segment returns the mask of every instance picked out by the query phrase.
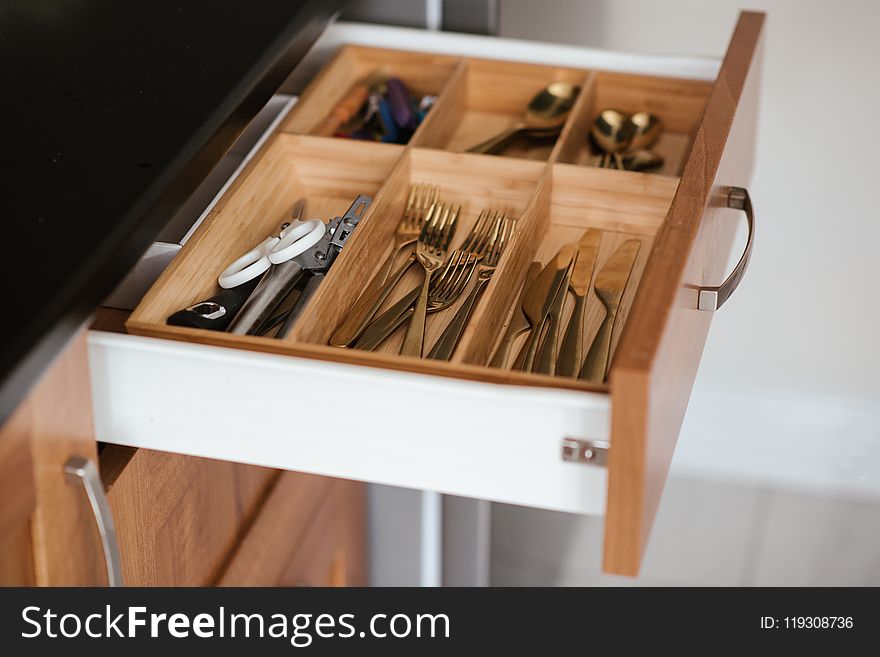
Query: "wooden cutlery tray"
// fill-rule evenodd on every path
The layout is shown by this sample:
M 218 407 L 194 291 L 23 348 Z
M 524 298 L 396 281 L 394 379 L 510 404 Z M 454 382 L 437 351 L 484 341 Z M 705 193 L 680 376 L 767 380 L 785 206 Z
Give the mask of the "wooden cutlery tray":
M 586 228 L 601 228 L 604 232 L 594 276 L 619 243 L 635 237 L 642 245 L 616 321 L 613 345 L 619 341 L 656 233 L 668 211 L 678 184 L 677 174 L 685 158 L 711 85 L 705 82 L 597 72 L 559 67 L 463 58 L 346 45 L 304 91 L 300 101 L 130 317 L 126 328 L 134 333 L 484 380 L 603 390 L 606 385 L 535 374 L 496 370 L 486 367 L 512 313 L 531 261 L 548 262 L 563 244 L 576 241 Z M 517 228 L 449 363 L 398 356 L 403 330 L 399 330 L 374 353 L 330 348 L 327 341 L 392 248 L 394 234 L 412 183 L 436 184 L 443 200 L 463 207 L 453 246 L 461 242 L 483 208 L 504 210 L 517 219 Z M 327 219 L 343 212 L 358 193 L 374 196 L 374 203 L 289 336 L 283 339 L 243 336 L 165 325 L 168 315 L 216 292 L 216 277 L 228 263 L 276 229 L 298 197 L 307 198 L 306 216 Z M 438 100 L 406 146 L 311 135 L 351 87 L 376 71 L 401 77 L 415 94 L 438 94 Z M 665 169 L 656 175 L 582 166 L 590 154 L 586 134 L 596 113 L 605 107 L 656 112 L 666 127 L 657 147 L 666 157 Z M 582 89 L 558 138 L 547 143 L 514 145 L 499 156 L 459 152 L 518 121 L 531 96 L 553 80 L 578 84 Z M 464 294 L 449 310 L 428 316 L 426 352 L 464 300 Z M 602 319 L 602 303 L 591 293 L 587 304 L 585 336 L 591 338 Z M 413 266 L 382 307 L 387 308 L 421 279 L 419 269 Z
M 760 71 L 761 13 L 741 16 L 714 82 L 666 77 L 342 45 L 227 190 L 129 318 L 128 332 L 176 341 L 101 335 L 92 346 L 98 434 L 110 442 L 579 513 L 605 513 L 605 570 L 636 574 L 666 477 L 717 302 L 739 222 L 754 215 L 744 186 L 751 176 Z M 375 352 L 331 347 L 328 341 L 390 249 L 412 183 L 438 184 L 442 200 L 462 205 L 462 223 L 451 246 L 460 243 L 481 209 L 507 210 L 518 225 L 449 362 L 399 356 L 400 332 Z M 512 316 L 532 260 L 547 263 L 563 244 L 575 242 L 589 227 L 603 230 L 593 281 L 619 243 L 634 239 L 641 243 L 612 334 L 613 355 L 607 384 L 487 366 Z M 275 232 L 299 197 L 307 199 L 306 217 L 328 219 L 343 212 L 359 193 L 373 196 L 372 205 L 290 333 L 282 340 L 171 326 L 165 320 L 176 311 L 215 294 L 218 274 L 235 258 Z M 400 77 L 414 94 L 437 94 L 437 101 L 405 146 L 318 136 L 319 127 L 354 85 L 378 70 Z M 665 166 L 652 174 L 594 168 L 586 135 L 595 117 L 605 108 L 653 112 L 663 120 L 663 134 L 652 148 L 664 156 Z M 557 139 L 547 142 L 518 144 L 498 156 L 464 153 L 467 148 L 518 122 L 529 100 L 546 85 L 560 79 L 580 85 L 580 93 Z M 524 42 L 418 34 L 408 42 L 484 54 L 500 42 L 509 57 L 565 62 L 568 50 Z M 583 336 L 590 342 L 602 318 L 603 308 L 590 288 Z M 428 319 L 425 352 L 455 313 L 455 306 Z M 679 63 L 639 57 L 642 71 L 686 71 Z M 384 305 L 390 305 L 420 278 L 414 267 Z M 625 66 L 630 59 L 590 52 L 589 61 Z M 441 407 L 445 422 L 432 421 Z M 338 412 L 344 394 L 347 413 Z

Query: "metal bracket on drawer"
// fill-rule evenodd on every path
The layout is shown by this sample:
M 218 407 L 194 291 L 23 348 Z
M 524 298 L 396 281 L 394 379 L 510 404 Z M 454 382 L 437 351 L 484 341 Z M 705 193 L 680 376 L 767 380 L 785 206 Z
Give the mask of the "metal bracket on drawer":
M 598 441 L 565 437 L 562 442 L 562 457 L 563 461 L 589 464 L 601 466 L 606 466 L 608 454 L 610 447 L 610 443 L 603 441 Z

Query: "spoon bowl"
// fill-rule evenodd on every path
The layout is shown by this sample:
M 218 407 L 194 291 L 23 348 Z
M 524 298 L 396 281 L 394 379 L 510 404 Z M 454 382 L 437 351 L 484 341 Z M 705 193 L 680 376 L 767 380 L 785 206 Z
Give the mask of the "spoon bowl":
M 561 130 L 580 90 L 578 86 L 565 82 L 552 82 L 532 98 L 520 123 L 470 148 L 466 152 L 481 153 L 498 153 L 515 138 L 523 135 L 536 138 L 547 138 L 556 136 Z
M 658 116 L 649 112 L 639 112 L 632 115 L 629 120 L 632 125 L 632 136 L 629 145 L 629 149 L 633 151 L 650 148 L 656 141 L 662 130 L 662 122 Z
M 594 141 L 606 154 L 600 166 L 604 166 L 605 159 L 609 156 L 613 156 L 619 168 L 623 168 L 622 159 L 620 153 L 628 148 L 632 139 L 636 127 L 623 112 L 615 109 L 605 109 L 597 116 L 592 125 L 590 133 Z

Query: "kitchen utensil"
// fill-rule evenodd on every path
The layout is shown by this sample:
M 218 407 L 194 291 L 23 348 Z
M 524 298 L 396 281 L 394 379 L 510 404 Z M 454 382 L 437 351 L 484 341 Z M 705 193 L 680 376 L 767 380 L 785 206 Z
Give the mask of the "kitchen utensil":
M 375 348 L 406 320 L 412 317 L 412 312 L 406 313 L 415 302 L 421 288 L 417 286 L 367 327 L 362 336 L 355 344 L 355 348 L 364 349 Z M 444 268 L 444 275 L 454 263 L 459 262 L 475 266 L 486 254 L 494 227 L 493 218 L 490 212 L 482 211 L 463 242 L 449 257 Z M 445 308 L 456 299 L 464 288 L 458 286 L 458 279 L 455 286 L 446 285 L 457 293 L 451 298 L 448 289 L 440 289 L 432 283 L 432 290 L 437 287 L 437 291 L 429 295 L 429 305 L 428 312 L 436 312 Z M 468 280 L 472 272 L 472 268 L 467 274 Z M 466 274 L 463 269 L 460 277 Z
M 569 282 L 569 288 L 574 296 L 575 303 L 560 349 L 555 374 L 562 376 L 577 376 L 579 368 L 583 360 L 584 326 L 584 316 L 586 308 L 586 301 L 603 232 L 598 229 L 589 229 L 583 233 L 578 243 L 576 259 Z
M 578 86 L 565 82 L 554 82 L 543 89 L 531 100 L 522 121 L 510 128 L 468 149 L 468 152 L 490 154 L 499 152 L 517 137 L 522 135 L 538 138 L 554 136 L 560 132 L 580 90 Z
M 484 289 L 488 285 L 515 227 L 516 221 L 508 218 L 505 214 L 495 212 L 493 216 L 493 232 L 489 241 L 485 258 L 480 264 L 476 284 L 443 332 L 429 353 L 428 358 L 442 360 L 449 360 L 457 345 L 475 307 Z
M 342 217 L 337 217 L 328 224 L 322 238 L 309 249 L 293 258 L 273 264 L 265 273 L 253 292 L 228 328 L 229 332 L 240 335 L 259 335 L 264 325 L 272 320 L 272 315 L 290 292 L 305 275 L 308 279 L 299 298 L 276 337 L 284 337 L 328 271 L 372 201 L 370 197 L 359 195 Z
M 606 313 L 602 323 L 591 345 L 579 374 L 578 378 L 602 383 L 606 378 L 608 366 L 611 358 L 611 341 L 619 304 L 627 285 L 640 248 L 640 242 L 636 240 L 627 240 L 613 253 L 596 276 L 594 287 L 597 296 L 605 307 Z
M 562 311 L 566 298 L 571 275 L 577 265 L 577 252 L 574 245 L 566 245 L 573 250 L 573 259 L 563 278 L 540 332 L 541 338 L 536 358 L 532 371 L 551 375 L 555 373 L 558 350 L 558 339 L 562 317 Z
M 529 322 L 530 330 L 527 342 L 523 346 L 513 368 L 525 371 L 531 371 L 535 358 L 544 321 L 548 315 L 571 265 L 574 254 L 574 249 L 572 245 L 564 245 L 554 258 L 550 260 L 542 271 L 523 294 L 522 309 Z
M 291 222 L 282 224 L 278 236 L 271 236 L 259 245 L 237 260 L 220 276 L 218 281 L 223 290 L 210 298 L 196 303 L 171 315 L 167 320 L 167 324 L 214 330 L 226 330 L 259 282 L 260 277 L 272 264 L 269 258 L 294 257 L 314 244 L 324 233 L 324 224 L 320 220 L 302 221 L 305 209 L 305 199 L 298 199 L 291 211 Z
M 601 111 L 594 121 L 590 133 L 596 143 L 605 153 L 600 166 L 604 166 L 609 157 L 613 157 L 619 169 L 623 169 L 621 152 L 627 149 L 635 131 L 635 127 L 624 113 L 615 109 L 606 109 Z
M 260 276 L 274 264 L 279 264 L 293 258 L 310 249 L 321 240 L 325 232 L 325 224 L 319 219 L 301 220 L 305 207 L 305 199 L 300 199 L 295 205 L 292 212 L 294 217 L 292 223 L 285 223 L 277 236 L 270 236 L 260 244 L 237 259 L 220 274 L 218 281 L 220 287 L 228 290 Z
M 522 298 L 531 283 L 535 279 L 542 269 L 541 262 L 533 261 L 527 271 L 522 289 L 515 305 L 512 317 L 490 363 L 490 367 L 504 368 L 508 360 L 511 347 L 516 338 L 529 330 L 529 322 L 522 310 Z
M 662 130 L 662 123 L 659 117 L 652 113 L 643 111 L 636 113 L 629 117 L 629 122 L 632 126 L 632 135 L 629 143 L 627 147 L 629 151 L 633 151 L 650 148 L 656 141 Z
M 459 217 L 460 206 L 454 210 L 451 206 L 436 202 L 431 207 L 419 237 L 416 248 L 416 257 L 424 272 L 424 278 L 412 318 L 409 323 L 401 351 L 402 355 L 421 357 L 423 352 L 424 334 L 430 288 L 431 277 L 442 266 Z
M 332 136 L 337 133 L 340 127 L 349 122 L 360 110 L 367 101 L 372 88 L 383 81 L 387 76 L 387 72 L 383 67 L 350 88 L 320 125 L 315 129 L 314 134 L 321 136 Z
M 331 337 L 330 344 L 339 347 L 347 347 L 354 343 L 367 326 L 390 293 L 415 260 L 414 252 L 389 279 L 389 273 L 397 256 L 402 250 L 416 241 L 421 231 L 428 210 L 437 200 L 439 191 L 436 185 L 414 184 L 410 189 L 410 193 L 394 238 L 394 247 L 382 267 L 378 270 L 344 320 Z
M 457 251 L 452 254 L 440 275 L 432 280 L 429 297 L 428 314 L 444 310 L 454 303 L 469 283 L 478 260 L 473 254 Z M 413 316 L 413 308 L 422 286 L 416 286 L 372 322 L 354 344 L 352 348 L 370 351 L 374 350 L 398 328 Z

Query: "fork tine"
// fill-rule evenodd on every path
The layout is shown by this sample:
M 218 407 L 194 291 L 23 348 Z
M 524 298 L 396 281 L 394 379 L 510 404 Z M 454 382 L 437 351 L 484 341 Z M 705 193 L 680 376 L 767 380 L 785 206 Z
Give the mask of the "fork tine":
M 442 292 L 441 298 L 436 300 L 440 302 L 447 302 L 453 300 L 459 296 L 470 280 L 478 262 L 479 258 L 472 253 L 464 253 L 465 260 L 452 279 Z
M 454 220 L 453 210 L 451 205 L 445 205 L 442 220 L 437 226 L 432 241 L 431 247 L 436 251 L 447 250 L 444 246 L 444 241 Z M 448 241 L 446 245 L 448 248 Z
M 425 220 L 419 236 L 419 241 L 426 241 L 438 214 L 439 213 L 437 204 L 432 204 L 429 209 L 425 217 Z
M 450 255 L 443 267 L 442 271 L 436 278 L 432 280 L 432 291 L 440 288 L 444 286 L 448 280 L 451 274 L 457 266 L 460 252 L 458 251 L 453 251 Z
M 438 202 L 439 191 L 437 186 L 425 184 L 423 187 L 424 196 L 422 206 L 421 216 L 424 216 L 425 213 L 430 206 Z
M 488 213 L 486 210 L 481 210 L 475 223 L 459 248 L 463 250 L 470 250 L 476 235 L 481 228 Z
M 453 213 L 448 225 L 445 226 L 440 237 L 440 247 L 443 251 L 447 250 L 455 231 L 458 221 L 461 209 L 461 206 L 458 206 Z
M 499 220 L 499 212 L 495 211 L 491 213 L 491 220 L 486 222 L 478 243 L 474 251 L 483 256 L 487 254 L 497 236 Z

